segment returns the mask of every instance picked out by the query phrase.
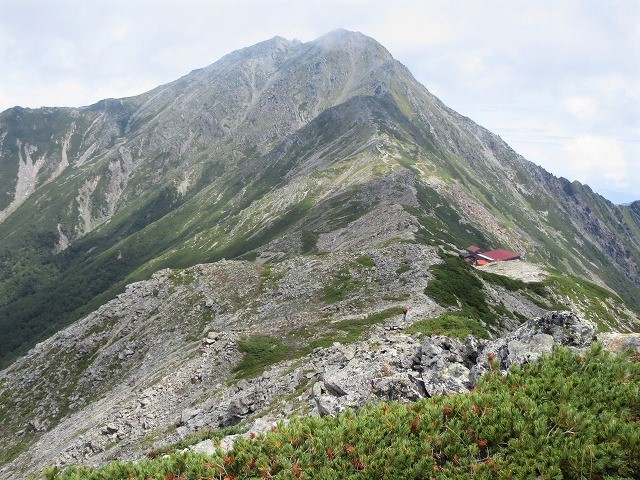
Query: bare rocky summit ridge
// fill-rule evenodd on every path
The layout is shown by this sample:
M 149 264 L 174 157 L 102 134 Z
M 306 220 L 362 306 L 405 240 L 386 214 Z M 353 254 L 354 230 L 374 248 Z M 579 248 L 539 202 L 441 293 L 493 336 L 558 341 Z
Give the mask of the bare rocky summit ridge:
M 404 332 L 415 320 L 439 314 L 444 310 L 421 293 L 429 280 L 428 267 L 440 261 L 433 248 L 405 244 L 365 253 L 374 263 L 369 267 L 356 263 L 361 256 L 341 252 L 323 257 L 299 257 L 266 268 L 251 262 L 223 261 L 182 271 L 162 270 L 149 280 L 130 285 L 125 293 L 43 343 L 0 374 L 1 389 L 11 388 L 14 434 L 2 439 L 9 444 L 22 442 L 30 435 L 34 444 L 1 470 L 7 476 L 34 472 L 48 464 L 100 464 L 113 459 L 141 459 L 151 447 L 173 441 L 204 428 L 215 428 L 242 423 L 247 432 L 268 429 L 272 422 L 296 415 L 325 415 L 377 401 L 411 401 L 424 397 L 469 391 L 478 375 L 488 369 L 487 356 L 492 352 L 503 370 L 513 363 L 532 361 L 559 344 L 581 349 L 595 341 L 597 326 L 570 313 L 547 313 L 518 327 L 511 333 L 491 341 L 468 337 L 465 342 L 444 336 L 418 337 Z M 256 333 L 278 335 L 301 353 L 275 363 L 257 376 L 239 377 L 233 373 L 244 355 L 239 350 L 239 341 Z M 347 264 L 359 286 L 341 301 L 321 307 L 328 272 L 343 269 Z M 390 306 L 393 313 L 350 344 L 347 331 L 330 327 L 385 311 Z M 600 340 L 618 351 L 630 346 L 638 350 L 638 335 L 606 334 Z M 518 303 L 522 313 L 544 312 L 526 298 L 512 293 L 511 305 Z M 328 334 L 328 346 L 304 350 L 304 346 Z M 410 305 L 410 317 L 403 322 L 398 301 Z M 407 272 L 395 273 L 402 265 L 411 265 Z M 210 442 L 193 448 L 211 448 Z
M 98 464 L 113 459 L 141 458 L 149 449 L 202 429 L 238 425 L 253 430 L 290 415 L 323 415 L 382 399 L 408 400 L 470 389 L 490 349 L 503 365 L 532 360 L 558 343 L 583 348 L 598 332 L 617 331 L 602 339 L 612 350 L 635 343 L 629 332 L 638 331 L 640 240 L 638 205 L 614 206 L 581 184 L 556 178 L 516 154 L 501 139 L 443 105 L 378 43 L 362 34 L 340 30 L 304 44 L 278 37 L 230 54 L 213 64 L 137 97 L 104 100 L 85 108 L 10 109 L 0 114 L 0 332 L 0 445 L 0 472 L 11 477 L 25 476 L 48 464 Z M 468 245 L 516 250 L 529 262 L 474 270 L 450 257 Z M 456 339 L 434 334 L 441 325 L 487 338 Z M 586 320 L 568 314 L 547 314 L 569 307 Z M 403 321 L 400 306 L 409 306 L 408 320 Z
M 9 109 L 0 116 L 0 327 L 18 333 L 0 339 L 3 365 L 39 341 L 115 296 L 128 283 L 147 278 L 164 267 L 182 268 L 228 257 L 273 261 L 315 251 L 369 248 L 407 240 L 454 249 L 472 244 L 513 249 L 531 261 L 556 268 L 608 287 L 639 309 L 640 219 L 634 206 L 614 206 L 583 185 L 556 178 L 516 154 L 503 140 L 443 105 L 376 41 L 362 34 L 338 30 L 306 44 L 277 37 L 227 55 L 215 63 L 136 97 L 104 100 L 86 108 Z

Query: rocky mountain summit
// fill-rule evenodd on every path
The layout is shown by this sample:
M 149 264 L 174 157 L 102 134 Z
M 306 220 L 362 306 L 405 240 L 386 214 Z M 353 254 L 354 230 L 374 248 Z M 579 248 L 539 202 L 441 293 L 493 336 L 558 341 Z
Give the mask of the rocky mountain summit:
M 512 249 L 528 260 L 575 275 L 613 291 L 639 309 L 640 219 L 636 206 L 614 206 L 579 183 L 556 178 L 515 153 L 500 138 L 443 105 L 376 41 L 359 33 L 338 30 L 306 44 L 278 37 L 230 54 L 211 65 L 136 97 L 105 100 L 83 108 L 10 109 L 0 114 L 0 328 L 12 334 L 0 337 L 0 365 L 5 366 L 37 343 L 121 293 L 127 284 L 146 279 L 162 268 L 181 268 L 233 258 L 274 262 L 304 254 L 373 248 L 407 240 L 452 250 L 472 246 Z
M 85 108 L 10 109 L 0 114 L 0 350 L 0 445 L 0 474 L 23 478 L 48 464 L 101 464 L 113 459 L 140 459 L 151 449 L 201 430 L 234 427 L 246 431 L 265 429 L 274 420 L 297 415 L 325 415 L 383 400 L 403 401 L 470 390 L 482 372 L 532 360 L 559 344 L 582 349 L 598 336 L 609 348 L 637 347 L 640 249 L 640 215 L 636 204 L 615 207 L 583 185 L 556 178 L 516 154 L 501 139 L 443 105 L 378 43 L 362 34 L 340 30 L 307 43 L 276 38 L 230 54 L 211 65 L 137 97 L 104 100 Z M 456 256 L 467 245 L 512 249 L 525 259 L 474 269 Z

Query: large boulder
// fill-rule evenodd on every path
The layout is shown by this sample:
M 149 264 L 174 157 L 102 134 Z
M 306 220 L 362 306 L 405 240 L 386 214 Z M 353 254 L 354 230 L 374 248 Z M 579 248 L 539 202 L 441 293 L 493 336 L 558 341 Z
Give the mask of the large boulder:
M 384 401 L 416 401 L 424 396 L 424 390 L 420 389 L 415 379 L 411 376 L 394 375 L 389 377 L 381 377 L 373 379 L 371 383 L 372 389 L 372 393 L 378 398 Z
M 522 364 L 537 360 L 542 354 L 550 354 L 555 346 L 559 345 L 566 346 L 576 351 L 582 351 L 591 345 L 596 338 L 597 326 L 593 322 L 581 318 L 569 311 L 554 311 L 532 320 L 526 322 L 513 332 L 486 345 L 478 356 L 477 363 L 471 370 L 470 383 L 475 384 L 476 380 L 491 368 L 488 359 L 491 354 L 492 362 L 500 371 L 506 372 L 512 364 Z
M 478 349 L 484 344 L 470 336 L 465 343 L 455 339 L 443 336 L 430 336 L 423 339 L 419 355 L 419 364 L 413 367 L 420 371 L 426 395 L 431 397 L 469 391 L 470 386 L 470 368 L 474 365 L 477 355 Z

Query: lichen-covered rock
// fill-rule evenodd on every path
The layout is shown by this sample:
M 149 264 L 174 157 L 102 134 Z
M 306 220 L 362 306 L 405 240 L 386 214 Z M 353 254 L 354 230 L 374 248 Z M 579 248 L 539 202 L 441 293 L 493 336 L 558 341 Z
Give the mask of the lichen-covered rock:
M 471 382 L 475 383 L 477 379 L 491 368 L 488 359 L 489 355 L 493 355 L 493 362 L 497 363 L 499 369 L 505 373 L 512 364 L 522 364 L 538 359 L 541 355 L 550 353 L 556 344 L 579 350 L 584 349 L 591 345 L 596 338 L 597 327 L 594 323 L 579 317 L 571 312 L 565 311 L 554 311 L 528 321 L 512 332 L 486 345 L 479 355 L 477 363 L 471 370 Z
M 421 377 L 427 396 L 434 396 L 447 395 L 453 393 L 468 391 L 470 387 L 469 380 L 469 370 L 477 354 L 477 342 L 471 337 L 465 344 L 456 339 L 440 336 L 432 336 L 423 338 L 420 353 L 419 368 L 422 372 Z
M 372 380 L 371 384 L 372 388 L 372 392 L 375 396 L 384 401 L 398 401 L 402 402 L 415 401 L 424 396 L 417 384 L 415 379 L 413 379 L 409 376 L 396 375 L 396 376 L 376 378 Z
M 640 333 L 621 333 L 609 332 L 598 335 L 598 339 L 602 342 L 605 348 L 615 353 L 623 353 L 627 352 L 633 355 L 640 355 Z

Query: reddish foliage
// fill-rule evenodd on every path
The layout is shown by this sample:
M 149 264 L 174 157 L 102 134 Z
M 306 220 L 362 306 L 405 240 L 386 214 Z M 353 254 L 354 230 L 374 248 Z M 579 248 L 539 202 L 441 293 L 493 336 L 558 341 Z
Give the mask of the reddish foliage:
M 350 445 L 346 445 L 342 447 L 345 452 L 351 452 L 355 450 L 355 447 L 354 447 Z
M 498 471 L 498 467 L 494 459 L 490 457 L 484 461 L 485 465 L 491 468 L 495 471 Z
M 447 405 L 444 405 L 443 410 L 443 414 L 446 416 L 452 413 L 453 410 L 451 406 Z
M 326 454 L 328 458 L 333 459 L 333 453 L 330 448 L 326 449 Z
M 420 419 L 420 418 L 421 417 L 417 416 L 413 418 L 411 422 L 411 431 L 413 432 L 417 432 Z
M 488 354 L 487 358 L 489 362 L 492 362 L 495 358 L 496 357 L 495 353 L 492 353 Z
M 299 478 L 302 470 L 298 465 L 297 462 L 295 462 L 292 467 L 292 472 L 295 478 Z
M 481 449 L 487 446 L 488 442 L 486 439 L 481 439 L 476 441 L 476 445 Z

